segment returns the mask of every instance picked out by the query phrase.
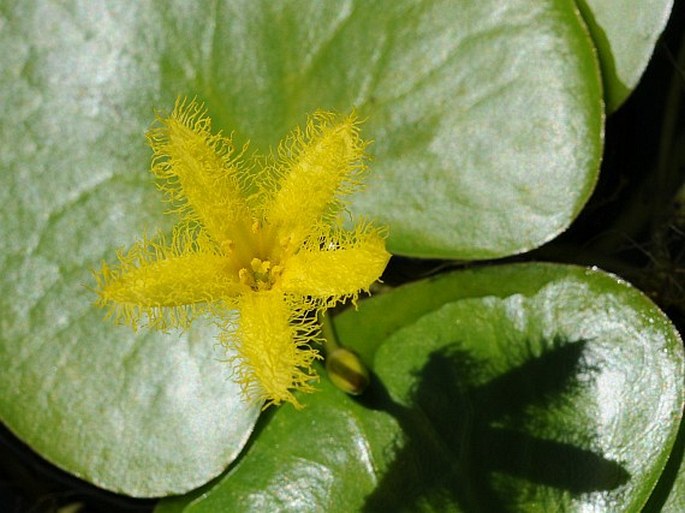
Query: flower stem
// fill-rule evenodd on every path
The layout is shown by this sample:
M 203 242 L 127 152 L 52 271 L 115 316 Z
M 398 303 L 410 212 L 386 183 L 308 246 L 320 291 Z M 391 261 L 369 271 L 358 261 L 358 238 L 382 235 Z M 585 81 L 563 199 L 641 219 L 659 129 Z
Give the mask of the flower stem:
M 321 333 L 323 337 L 323 342 L 325 355 L 327 356 L 337 349 L 341 347 L 338 341 L 334 326 L 331 321 L 331 318 L 327 312 L 323 312 L 319 314 L 319 321 L 321 328 Z

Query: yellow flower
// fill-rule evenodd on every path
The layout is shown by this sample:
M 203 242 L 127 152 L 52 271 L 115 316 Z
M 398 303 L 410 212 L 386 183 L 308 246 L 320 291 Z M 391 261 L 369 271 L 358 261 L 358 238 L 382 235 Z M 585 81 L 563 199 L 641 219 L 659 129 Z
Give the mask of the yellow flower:
M 362 221 L 349 231 L 343 228 L 344 197 L 358 189 L 365 170 L 363 141 L 354 115 L 342 117 L 320 111 L 309 117 L 304 131 L 296 129 L 279 145 L 276 155 L 243 160 L 235 152 L 230 137 L 211 133 L 211 122 L 202 104 L 179 99 L 169 118 L 159 118 L 147 137 L 153 150 L 152 171 L 179 221 L 169 238 L 162 236 L 141 240 L 126 252 L 118 252 L 118 266 L 103 265 L 97 275 L 98 306 L 107 307 L 109 315 L 136 328 L 144 317 L 153 328 L 186 327 L 196 315 L 209 312 L 216 316 L 223 327 L 222 342 L 236 350 L 232 368 L 247 397 L 276 405 L 284 401 L 302 407 L 293 394 L 294 390 L 311 391 L 316 374 L 311 365 L 320 355 L 310 344 L 319 336 L 315 315 L 343 300 L 354 299 L 380 277 L 390 256 L 385 249 L 384 231 Z

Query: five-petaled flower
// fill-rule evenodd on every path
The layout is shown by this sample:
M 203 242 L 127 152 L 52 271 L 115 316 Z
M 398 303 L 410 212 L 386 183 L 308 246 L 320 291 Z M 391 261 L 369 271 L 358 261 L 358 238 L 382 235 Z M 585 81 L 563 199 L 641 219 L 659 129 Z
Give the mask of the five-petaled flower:
M 310 344 L 318 337 L 316 314 L 348 298 L 353 300 L 379 278 L 388 261 L 384 231 L 360 220 L 351 230 L 343 228 L 344 197 L 358 189 L 366 167 L 364 163 L 365 143 L 360 139 L 358 123 L 353 115 L 342 117 L 320 111 L 309 117 L 305 130 L 296 129 L 279 146 L 274 156 L 244 158 L 237 155 L 229 137 L 211 133 L 210 121 L 202 104 L 179 99 L 171 116 L 159 119 L 147 136 L 153 151 L 152 172 L 179 220 L 169 237 L 162 236 L 141 240 L 126 252 L 118 252 L 119 264 L 113 267 L 105 263 L 96 275 L 99 306 L 107 307 L 111 316 L 136 328 L 144 317 L 153 328 L 184 327 L 199 313 L 212 312 L 223 328 L 221 340 L 234 350 L 233 368 L 246 396 L 270 404 L 289 402 L 300 408 L 294 390 L 311 391 L 316 374 L 311 365 L 320 355 Z

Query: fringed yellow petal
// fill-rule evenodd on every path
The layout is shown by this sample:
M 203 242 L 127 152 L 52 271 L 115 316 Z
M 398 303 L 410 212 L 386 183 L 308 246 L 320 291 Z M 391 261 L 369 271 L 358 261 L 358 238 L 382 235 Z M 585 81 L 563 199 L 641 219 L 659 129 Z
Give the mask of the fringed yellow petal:
M 293 244 L 298 244 L 307 237 L 312 226 L 323 220 L 329 221 L 342 208 L 341 197 L 359 188 L 365 167 L 363 163 L 365 144 L 360 138 L 357 120 L 353 114 L 342 118 L 329 113 L 317 112 L 309 118 L 305 130 L 296 129 L 278 149 L 282 175 L 276 192 L 266 212 L 267 222 L 282 227 L 284 232 L 289 233 Z
M 390 256 L 385 248 L 383 231 L 363 223 L 349 232 L 336 223 L 344 204 L 344 196 L 358 189 L 365 170 L 364 157 L 365 144 L 361 139 L 355 114 L 343 117 L 320 111 L 309 118 L 305 130 L 296 129 L 278 149 L 277 155 L 239 160 L 229 137 L 211 133 L 210 120 L 201 104 L 179 99 L 171 115 L 160 119 L 147 135 L 153 151 L 152 171 L 180 221 L 168 243 L 164 238 L 140 241 L 126 253 L 118 253 L 119 263 L 113 267 L 106 264 L 96 273 L 98 306 L 108 308 L 108 315 L 137 328 L 143 318 L 153 327 L 187 326 L 195 314 L 209 310 L 227 323 L 221 339 L 234 350 L 234 374 L 247 398 L 264 402 L 264 407 L 288 402 L 301 409 L 295 391 L 311 392 L 317 376 L 311 365 L 321 356 L 311 345 L 319 335 L 315 313 L 366 290 L 379 278 Z M 239 313 L 237 328 L 225 318 L 229 307 Z
M 146 136 L 154 153 L 151 172 L 159 179 L 159 186 L 183 221 L 196 221 L 202 224 L 210 235 L 218 242 L 230 240 L 236 224 L 242 225 L 244 220 L 251 217 L 241 191 L 239 173 L 231 140 L 220 133 L 211 134 L 211 122 L 203 105 L 194 100 L 189 102 L 179 98 L 171 115 L 167 118 L 158 118 L 159 126 L 151 129 Z
M 311 348 L 309 344 L 314 338 L 314 322 L 301 317 L 303 313 L 297 305 L 293 305 L 281 291 L 272 290 L 265 292 L 247 293 L 241 296 L 238 307 L 240 315 L 236 332 L 226 337 L 227 345 L 236 349 L 237 355 L 234 362 L 235 375 L 248 399 L 265 401 L 264 407 L 289 402 L 299 409 L 302 405 L 293 394 L 296 389 L 305 392 L 314 391 L 310 381 L 318 379 L 311 366 L 314 360 L 320 357 L 317 351 Z
M 280 285 L 283 290 L 291 294 L 309 295 L 323 301 L 329 306 L 349 298 L 355 301 L 360 291 L 368 291 L 369 286 L 379 279 L 388 262 L 390 255 L 385 248 L 385 232 L 362 222 L 353 232 L 335 232 L 317 239 L 315 244 L 309 244 L 294 256 L 288 259 L 280 278 Z
M 228 271 L 230 263 L 226 257 L 215 252 L 212 247 L 197 241 L 182 242 L 177 230 L 171 244 L 144 240 L 136 244 L 126 253 L 118 253 L 119 265 L 115 266 L 103 264 L 101 270 L 96 274 L 98 299 L 96 305 L 108 308 L 108 315 L 121 322 L 137 328 L 142 318 L 146 317 L 150 326 L 160 329 L 177 326 L 186 327 L 195 314 L 207 309 L 209 304 L 219 302 L 230 303 L 240 290 L 236 275 Z

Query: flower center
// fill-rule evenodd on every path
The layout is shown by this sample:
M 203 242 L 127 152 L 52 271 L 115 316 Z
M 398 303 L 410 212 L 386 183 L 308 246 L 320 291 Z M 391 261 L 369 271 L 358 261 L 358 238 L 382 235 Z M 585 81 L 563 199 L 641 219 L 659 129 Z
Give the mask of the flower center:
M 270 290 L 282 271 L 281 265 L 272 265 L 271 261 L 267 260 L 262 260 L 256 257 L 251 260 L 249 268 L 247 267 L 241 268 L 238 273 L 240 282 L 245 285 L 256 291 Z

